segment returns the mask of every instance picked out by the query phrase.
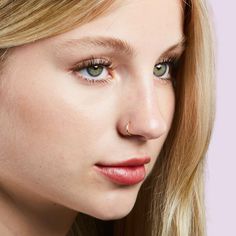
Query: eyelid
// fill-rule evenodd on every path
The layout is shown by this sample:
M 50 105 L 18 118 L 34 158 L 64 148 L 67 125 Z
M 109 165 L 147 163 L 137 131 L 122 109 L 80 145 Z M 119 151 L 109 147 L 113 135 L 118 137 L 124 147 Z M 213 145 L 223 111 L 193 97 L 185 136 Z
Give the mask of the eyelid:
M 170 53 L 163 55 L 162 55 L 156 63 L 157 64 L 165 62 L 172 61 L 175 63 L 179 61 L 182 55 L 182 52 L 181 54 L 173 52 L 170 52 Z
M 113 67 L 112 59 L 111 61 L 109 58 L 101 57 L 97 57 L 91 56 L 90 58 L 82 60 L 80 60 L 80 62 L 75 63 L 70 70 L 81 69 L 97 64 L 98 65 L 102 65 L 110 69 L 114 68 Z

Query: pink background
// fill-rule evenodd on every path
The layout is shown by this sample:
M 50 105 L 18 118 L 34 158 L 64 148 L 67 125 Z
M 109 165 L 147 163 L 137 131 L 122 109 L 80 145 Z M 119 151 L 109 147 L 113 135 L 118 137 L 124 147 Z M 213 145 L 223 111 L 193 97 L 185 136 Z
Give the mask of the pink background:
M 236 193 L 235 189 L 236 185 L 236 157 L 235 153 L 236 143 L 236 82 L 235 74 L 236 68 L 236 13 L 236 0 L 210 0 L 212 17 L 215 25 L 216 36 L 217 56 L 216 55 L 217 63 L 216 67 L 217 71 L 217 76 L 216 80 L 217 86 L 217 106 L 215 126 L 207 157 L 206 182 L 206 196 L 207 218 L 207 226 L 208 236 L 236 236 L 236 202 Z

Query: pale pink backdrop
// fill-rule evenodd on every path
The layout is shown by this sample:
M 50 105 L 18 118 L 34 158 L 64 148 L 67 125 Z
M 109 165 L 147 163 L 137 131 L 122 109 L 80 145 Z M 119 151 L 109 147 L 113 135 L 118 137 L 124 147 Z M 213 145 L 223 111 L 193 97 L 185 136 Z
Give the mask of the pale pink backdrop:
M 212 18 L 214 20 L 217 42 L 216 40 L 217 52 L 216 60 L 217 58 L 217 92 L 217 108 L 215 126 L 212 139 L 207 157 L 206 182 L 206 196 L 207 218 L 207 226 L 208 236 L 236 236 L 236 190 L 236 153 L 235 155 L 236 144 L 236 63 L 236 1 L 232 0 L 210 0 Z

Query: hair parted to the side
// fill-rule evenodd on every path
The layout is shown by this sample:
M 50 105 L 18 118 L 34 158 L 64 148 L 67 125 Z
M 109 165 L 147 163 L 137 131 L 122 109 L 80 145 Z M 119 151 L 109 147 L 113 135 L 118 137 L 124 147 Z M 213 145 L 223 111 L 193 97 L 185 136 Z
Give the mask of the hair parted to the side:
M 215 115 L 214 55 L 213 55 L 211 26 L 209 20 L 207 6 L 204 0 L 182 1 L 185 5 L 184 16 L 184 33 L 186 37 L 186 49 L 183 55 L 177 76 L 175 89 L 176 103 L 175 113 L 171 129 L 155 165 L 151 173 L 143 184 L 138 195 L 134 208 L 129 215 L 120 220 L 104 221 L 79 213 L 68 235 L 73 236 L 84 235 L 89 236 L 108 235 L 123 236 L 205 236 L 204 176 L 205 158 L 212 132 Z M 63 33 L 90 21 L 101 14 L 116 2 L 115 0 L 66 0 L 58 1 L 44 0 L 40 1 L 34 0 L 1 0 L 0 5 L 0 69 L 4 70 L 3 63 L 7 64 L 8 55 L 11 51 L 11 48 Z

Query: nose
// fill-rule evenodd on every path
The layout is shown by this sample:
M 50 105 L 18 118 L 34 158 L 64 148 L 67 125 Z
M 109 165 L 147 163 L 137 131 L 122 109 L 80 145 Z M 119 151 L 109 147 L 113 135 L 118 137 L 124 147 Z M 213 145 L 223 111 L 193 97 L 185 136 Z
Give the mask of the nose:
M 164 117 L 161 113 L 160 104 L 158 104 L 158 100 L 154 90 L 143 89 L 141 93 L 140 91 L 136 96 L 129 97 L 128 101 L 124 102 L 124 109 L 122 110 L 123 114 L 121 119 L 119 121 L 118 126 L 119 132 L 126 136 L 134 136 L 139 137 L 139 139 L 145 140 L 156 139 L 160 137 L 167 132 L 167 122 Z M 127 130 L 127 123 L 128 125 L 128 133 Z

